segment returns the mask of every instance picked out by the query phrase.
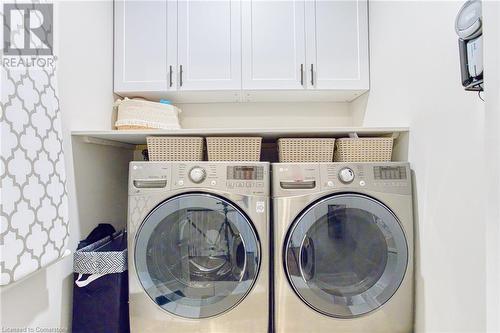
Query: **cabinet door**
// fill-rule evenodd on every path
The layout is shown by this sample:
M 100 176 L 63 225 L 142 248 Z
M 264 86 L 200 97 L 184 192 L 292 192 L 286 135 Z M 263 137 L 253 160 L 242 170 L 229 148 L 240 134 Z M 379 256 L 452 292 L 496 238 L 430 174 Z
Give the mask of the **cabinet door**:
M 240 0 L 197 1 L 191 0 L 178 1 L 178 88 L 184 90 L 241 90 L 241 31 Z
M 175 89 L 175 85 L 169 83 L 176 78 L 170 76 L 170 66 L 172 66 L 172 75 L 175 71 L 176 51 L 175 31 L 176 11 L 176 4 L 165 0 L 146 1 L 142 0 L 123 0 L 114 2 L 114 23 L 115 27 L 114 40 L 115 44 L 114 63 L 114 92 L 165 91 Z
M 304 1 L 289 0 L 285 1 L 271 1 L 245 0 L 242 4 L 242 61 L 243 89 L 302 89 L 305 78 L 300 68 L 305 68 Z
M 323 89 L 369 89 L 369 83 L 368 21 L 366 0 L 314 0 L 306 2 L 306 24 L 307 58 L 308 88 Z

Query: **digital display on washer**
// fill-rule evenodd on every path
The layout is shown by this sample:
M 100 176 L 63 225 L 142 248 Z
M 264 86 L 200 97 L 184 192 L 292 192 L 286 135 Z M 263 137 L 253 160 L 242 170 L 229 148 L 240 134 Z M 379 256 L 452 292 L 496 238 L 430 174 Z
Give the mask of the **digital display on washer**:
M 263 171 L 264 171 L 262 166 L 227 166 L 227 179 L 232 180 L 263 180 Z
M 400 180 L 407 179 L 407 176 L 406 167 L 400 166 L 393 167 L 391 166 L 376 166 L 378 167 L 374 167 L 374 178 L 377 180 Z

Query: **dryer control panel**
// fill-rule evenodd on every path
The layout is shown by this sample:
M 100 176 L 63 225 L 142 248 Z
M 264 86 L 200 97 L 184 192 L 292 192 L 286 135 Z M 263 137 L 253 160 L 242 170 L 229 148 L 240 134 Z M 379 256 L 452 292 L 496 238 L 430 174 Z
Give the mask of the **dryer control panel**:
M 361 190 L 383 192 L 402 194 L 411 194 L 411 172 L 408 163 L 395 162 L 377 163 L 346 163 L 334 162 L 332 163 L 279 163 L 273 164 L 273 196 L 305 194 L 309 192 L 314 193 L 322 191 L 337 190 L 352 191 Z
M 145 191 L 174 190 L 217 190 L 246 195 L 269 195 L 269 163 L 263 162 L 131 162 L 130 166 L 129 185 L 129 193 L 136 194 Z
M 341 189 L 364 189 L 385 192 L 406 194 L 411 191 L 411 182 L 409 165 L 406 163 L 389 162 L 385 163 L 331 163 L 319 164 L 319 168 L 321 169 L 322 189 L 327 190 L 332 188 Z

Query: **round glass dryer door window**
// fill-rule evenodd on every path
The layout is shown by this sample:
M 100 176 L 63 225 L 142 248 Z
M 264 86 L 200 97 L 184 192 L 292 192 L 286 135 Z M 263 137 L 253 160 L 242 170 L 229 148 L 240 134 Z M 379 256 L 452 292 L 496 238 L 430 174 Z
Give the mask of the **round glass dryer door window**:
M 390 299 L 399 287 L 404 277 L 408 261 L 408 250 L 405 236 L 401 226 L 395 215 L 384 205 L 367 196 L 352 194 L 341 194 L 329 197 L 314 204 L 298 217 L 290 230 L 285 243 L 284 262 L 289 281 L 297 295 L 312 308 L 323 314 L 339 318 L 353 318 L 370 312 L 378 308 Z
M 154 209 L 146 218 L 137 234 L 134 258 L 138 277 L 145 291 L 156 304 L 170 313 L 187 318 L 204 318 L 218 315 L 232 308 L 244 299 L 251 289 L 257 277 L 260 263 L 260 245 L 253 226 L 244 213 L 228 201 L 215 195 L 195 193 L 178 196 L 164 202 Z

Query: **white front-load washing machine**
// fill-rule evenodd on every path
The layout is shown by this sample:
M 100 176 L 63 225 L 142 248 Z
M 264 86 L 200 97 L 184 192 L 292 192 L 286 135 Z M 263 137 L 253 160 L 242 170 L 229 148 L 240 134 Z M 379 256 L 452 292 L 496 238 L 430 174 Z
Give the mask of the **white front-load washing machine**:
M 275 330 L 280 333 L 304 332 L 375 333 L 412 333 L 413 315 L 413 227 L 411 173 L 408 163 L 384 163 L 277 163 L 272 165 L 273 185 L 274 232 Z
M 129 256 L 129 301 L 131 332 L 212 332 L 217 333 L 232 332 L 267 332 L 269 320 L 269 219 L 269 163 L 254 162 L 131 162 L 129 177 L 128 240 Z

